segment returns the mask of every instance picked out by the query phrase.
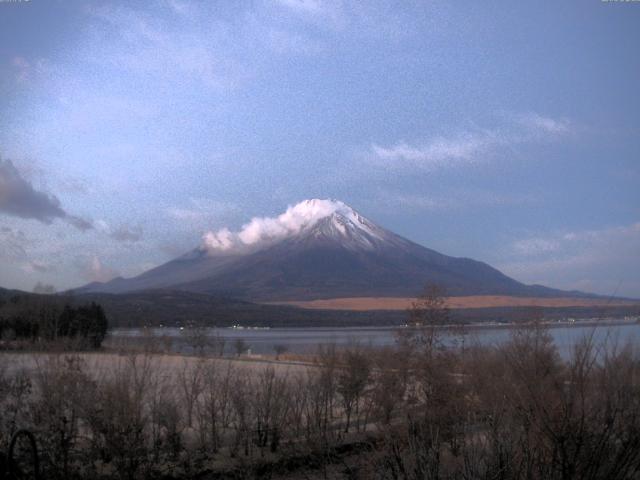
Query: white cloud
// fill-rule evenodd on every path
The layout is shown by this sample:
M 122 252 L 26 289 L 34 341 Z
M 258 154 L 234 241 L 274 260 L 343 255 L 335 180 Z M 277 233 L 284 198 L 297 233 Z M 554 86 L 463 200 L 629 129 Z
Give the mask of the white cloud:
M 182 221 L 189 220 L 189 221 L 198 220 L 202 218 L 206 213 L 197 210 L 175 207 L 171 207 L 167 209 L 167 214 L 174 219 Z
M 172 11 L 182 16 L 191 16 L 194 12 L 194 5 L 195 4 L 180 0 L 167 0 L 168 5 Z
M 342 0 L 276 0 L 265 4 L 263 21 L 258 30 L 268 28 L 278 30 L 290 36 L 290 40 L 303 40 L 304 50 L 296 41 L 295 48 L 288 50 L 293 53 L 317 53 L 326 51 L 337 38 L 370 42 L 382 41 L 386 44 L 394 43 L 418 33 L 412 17 L 396 5 L 383 2 L 346 2 Z M 275 4 L 275 9 L 268 8 Z M 261 12 L 254 11 L 258 16 Z
M 234 236 L 228 228 L 223 228 L 217 232 L 208 232 L 204 234 L 203 241 L 205 246 L 210 250 L 221 250 L 223 251 L 228 250 L 234 247 Z
M 34 273 L 50 273 L 56 271 L 56 267 L 49 262 L 38 260 L 33 260 L 22 266 L 22 269 L 27 273 L 33 274 Z
M 178 14 L 181 21 L 176 21 L 176 14 L 167 19 L 160 15 L 152 15 L 126 7 L 115 7 L 104 5 L 87 9 L 95 21 L 93 26 L 98 44 L 91 45 L 90 52 L 101 52 L 93 61 L 110 63 L 119 68 L 126 68 L 129 72 L 153 76 L 160 79 L 170 77 L 177 80 L 191 78 L 199 80 L 202 85 L 216 89 L 233 88 L 239 79 L 245 76 L 243 69 L 228 53 L 234 49 L 235 43 L 226 26 L 212 19 L 202 28 L 202 15 L 194 15 L 187 4 L 173 1 L 169 5 L 174 13 Z M 185 28 L 184 22 L 188 22 L 190 28 Z
M 348 22 L 348 18 L 347 11 L 344 4 L 338 0 L 276 0 L 275 3 L 304 20 L 323 25 L 327 25 L 333 28 L 343 28 Z
M 586 288 L 590 291 L 603 294 L 613 294 L 613 289 L 619 285 L 618 295 L 640 297 L 640 223 L 594 230 L 559 232 L 549 235 L 539 235 L 515 241 L 503 255 L 503 263 L 497 266 L 506 273 L 528 283 L 538 283 L 568 289 Z
M 107 221 L 100 219 L 94 223 L 97 230 L 115 240 L 119 242 L 130 243 L 135 243 L 140 241 L 143 236 L 143 231 L 140 225 L 133 226 L 125 224 L 121 224 L 116 227 L 112 227 Z
M 83 265 L 82 272 L 84 279 L 91 282 L 106 282 L 120 275 L 117 271 L 103 264 L 96 254 Z
M 30 243 L 24 233 L 20 230 L 5 226 L 0 226 L 0 259 L 14 260 L 18 259 L 22 259 L 26 257 L 26 252 L 25 247 Z
M 121 225 L 116 228 L 110 233 L 110 237 L 120 242 L 134 243 L 140 241 L 143 236 L 143 232 L 142 227 L 138 225 L 136 226 Z
M 536 113 L 528 113 L 520 116 L 519 121 L 533 133 L 566 134 L 571 131 L 571 123 L 566 119 L 555 119 L 548 117 L 542 116 Z
M 452 189 L 445 195 L 430 195 L 385 191 L 381 192 L 375 200 L 381 209 L 396 209 L 400 207 L 404 210 L 447 211 L 464 210 L 497 206 L 533 204 L 540 202 L 540 196 L 529 194 L 502 194 L 490 191 L 472 190 L 460 190 Z
M 560 243 L 558 240 L 541 238 L 532 238 L 515 241 L 513 245 L 513 248 L 517 253 L 528 256 L 557 251 L 560 247 Z
M 38 79 L 48 72 L 49 66 L 45 60 L 41 58 L 35 58 L 30 60 L 22 56 L 14 56 L 10 62 L 10 66 L 13 70 L 15 81 L 19 84 L 24 84 Z
M 315 199 L 303 201 L 293 206 L 289 206 L 285 212 L 275 217 L 254 217 L 237 232 L 231 232 L 227 227 L 215 232 L 207 232 L 203 237 L 203 246 L 213 253 L 235 249 L 258 247 L 284 237 L 300 232 L 303 228 L 313 225 L 318 221 L 338 211 L 348 215 L 352 215 L 352 210 L 342 202 L 333 200 L 324 200 Z
M 239 213 L 239 208 L 235 203 L 227 202 L 206 198 L 195 198 L 191 197 L 186 205 L 168 207 L 165 212 L 168 217 L 190 230 L 202 232 L 204 230 L 211 228 L 212 225 L 222 222 Z
M 508 125 L 496 128 L 468 130 L 448 137 L 438 136 L 421 143 L 411 144 L 403 141 L 387 146 L 372 144 L 366 158 L 370 164 L 392 169 L 429 171 L 487 162 L 495 152 L 529 142 L 539 142 L 557 138 L 570 132 L 570 123 L 565 120 L 558 120 L 536 114 L 519 115 L 516 121 Z
M 429 170 L 464 163 L 473 163 L 481 152 L 493 145 L 494 140 L 484 135 L 465 133 L 456 138 L 449 138 L 437 137 L 426 143 L 418 146 L 411 146 L 405 142 L 401 142 L 389 147 L 383 147 L 376 144 L 372 145 L 373 161 L 380 160 L 385 164 L 390 165 L 394 164 L 414 167 Z
M 12 60 L 11 64 L 15 70 L 16 80 L 19 82 L 24 82 L 28 79 L 30 72 L 31 66 L 29 62 L 25 58 L 20 56 L 15 56 Z
M 404 208 L 435 211 L 440 210 L 445 210 L 451 208 L 451 203 L 448 199 L 444 199 L 421 195 L 399 194 L 386 193 L 381 196 L 381 203 L 384 205 L 390 205 L 394 209 L 400 206 Z

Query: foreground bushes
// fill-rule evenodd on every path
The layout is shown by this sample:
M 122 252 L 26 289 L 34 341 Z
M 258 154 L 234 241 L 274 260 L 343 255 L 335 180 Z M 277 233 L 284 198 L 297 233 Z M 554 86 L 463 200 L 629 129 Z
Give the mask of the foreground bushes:
M 415 410 L 396 426 L 391 427 L 379 457 L 381 478 L 398 479 L 451 478 L 548 479 L 612 479 L 637 478 L 640 467 L 640 358 L 632 347 L 617 349 L 614 345 L 596 347 L 589 337 L 577 345 L 568 361 L 562 362 L 548 334 L 543 328 L 516 331 L 510 343 L 495 349 L 473 349 L 464 355 L 451 355 L 441 351 L 432 356 L 432 361 L 423 363 L 424 372 L 417 381 L 424 393 L 420 410 Z M 458 379 L 440 374 L 450 365 L 457 363 Z
M 33 372 L 5 371 L 0 376 L 0 448 L 18 426 L 36 430 L 47 478 L 187 478 L 203 471 L 226 472 L 230 478 L 266 478 L 277 468 L 294 470 L 291 478 L 301 478 L 310 467 L 326 478 L 431 479 L 639 479 L 640 459 L 640 357 L 632 347 L 594 346 L 587 337 L 564 362 L 544 329 L 534 328 L 516 331 L 508 343 L 496 348 L 444 348 L 429 334 L 427 343 L 410 339 L 395 348 L 375 351 L 354 347 L 338 351 L 329 347 L 318 352 L 317 366 L 293 371 L 270 366 L 250 368 L 236 362 L 190 358 L 171 364 L 156 355 L 113 357 L 109 369 L 87 364 L 86 355 L 52 355 L 40 361 Z

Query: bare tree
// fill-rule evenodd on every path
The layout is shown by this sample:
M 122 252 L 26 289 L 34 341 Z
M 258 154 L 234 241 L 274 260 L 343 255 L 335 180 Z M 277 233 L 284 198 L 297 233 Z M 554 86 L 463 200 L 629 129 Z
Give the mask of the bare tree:
M 216 331 L 214 335 L 211 337 L 210 341 L 213 352 L 213 355 L 219 357 L 223 357 L 225 349 L 226 343 L 226 338 L 220 334 Z
M 275 452 L 278 448 L 290 404 L 290 392 L 286 376 L 278 376 L 274 368 L 270 366 L 261 371 L 252 389 L 254 393 L 252 397 L 253 413 L 255 421 L 255 440 L 261 450 L 269 444 L 271 452 Z
M 430 283 L 425 286 L 422 294 L 413 301 L 408 311 L 408 316 L 407 327 L 399 332 L 398 337 L 401 344 L 417 347 L 422 349 L 429 355 L 437 348 L 442 347 L 441 339 L 442 333 L 442 328 L 450 323 L 450 312 L 447 306 L 446 292 L 442 286 Z
M 273 346 L 273 348 L 276 355 L 276 360 L 279 360 L 281 355 L 288 351 L 288 347 L 282 344 L 278 344 Z
M 217 362 L 208 362 L 205 367 L 203 375 L 203 391 L 198 404 L 198 424 L 202 446 L 210 445 L 211 450 L 215 453 L 219 451 L 222 441 L 222 434 L 229 426 L 231 411 L 231 397 L 235 372 L 231 363 L 227 364 L 224 369 L 220 369 Z
M 193 423 L 193 414 L 197 398 L 201 394 L 203 387 L 203 364 L 201 360 L 194 364 L 185 359 L 181 370 L 178 375 L 178 384 L 180 388 L 184 407 L 186 411 L 186 423 L 188 427 L 192 427 Z
M 377 366 L 371 393 L 374 405 L 376 408 L 378 416 L 383 424 L 388 425 L 391 421 L 395 412 L 402 408 L 405 393 L 404 384 L 400 375 L 393 368 L 389 368 L 389 365 L 380 362 Z
M 341 397 L 346 419 L 345 432 L 349 431 L 352 415 L 355 410 L 356 417 L 356 429 L 358 429 L 358 416 L 361 399 L 370 380 L 371 364 L 366 352 L 362 351 L 356 347 L 346 349 L 342 356 L 342 366 L 338 372 L 337 385 L 337 390 Z
M 241 338 L 237 338 L 234 342 L 234 349 L 236 353 L 236 356 L 240 357 L 240 356 L 248 351 L 250 347 L 248 343 L 243 339 Z
M 240 372 L 234 377 L 231 392 L 231 399 L 232 413 L 230 425 L 235 432 L 233 442 L 231 446 L 231 456 L 236 457 L 242 447 L 245 456 L 249 456 L 251 447 L 250 438 L 251 426 L 252 422 L 250 409 L 251 405 L 251 388 L 250 381 L 245 372 Z
M 198 325 L 194 325 L 186 328 L 183 333 L 186 343 L 190 346 L 194 354 L 201 356 L 203 356 L 206 350 L 210 345 L 210 341 L 207 330 L 205 327 Z

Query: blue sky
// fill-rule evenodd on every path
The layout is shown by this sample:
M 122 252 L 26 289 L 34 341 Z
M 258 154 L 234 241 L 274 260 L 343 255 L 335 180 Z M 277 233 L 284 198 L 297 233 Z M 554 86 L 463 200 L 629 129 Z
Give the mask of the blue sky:
M 63 289 L 118 275 L 132 276 L 199 245 L 205 231 L 239 227 L 255 216 L 273 216 L 305 198 L 338 198 L 386 228 L 444 253 L 487 261 L 520 281 L 564 288 L 640 297 L 640 56 L 640 3 L 631 2 L 352 2 L 309 0 L 94 2 L 32 0 L 0 3 L 0 286 L 31 290 L 37 282 Z

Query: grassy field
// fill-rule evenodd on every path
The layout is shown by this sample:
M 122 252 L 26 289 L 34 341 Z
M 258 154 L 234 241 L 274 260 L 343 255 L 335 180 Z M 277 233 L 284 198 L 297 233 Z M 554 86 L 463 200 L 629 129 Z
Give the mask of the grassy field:
M 531 297 L 496 296 L 462 296 L 458 297 L 448 297 L 446 303 L 449 308 L 458 309 L 490 308 L 503 307 L 587 307 L 640 306 L 640 302 L 632 300 L 589 298 L 563 297 L 553 298 Z M 271 302 L 275 304 L 295 306 L 308 309 L 327 310 L 373 311 L 380 310 L 407 310 L 415 299 L 406 297 L 353 297 L 349 298 L 324 299 L 305 301 L 293 301 Z

